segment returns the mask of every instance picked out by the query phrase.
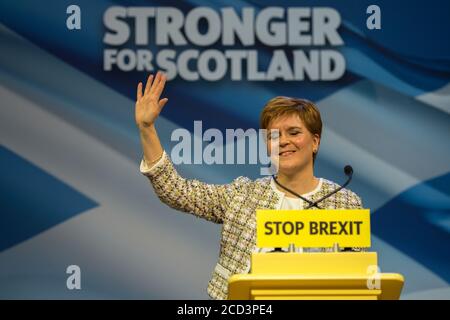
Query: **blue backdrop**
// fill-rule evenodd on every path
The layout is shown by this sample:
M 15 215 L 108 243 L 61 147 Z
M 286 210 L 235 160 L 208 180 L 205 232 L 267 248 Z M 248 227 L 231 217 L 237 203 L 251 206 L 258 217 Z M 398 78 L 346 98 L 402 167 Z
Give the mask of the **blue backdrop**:
M 199 5 L 219 9 L 223 7 L 254 7 L 256 11 L 268 6 L 294 6 L 291 1 L 106 1 L 33 1 L 17 0 L 0 2 L 0 171 L 0 298 L 206 298 L 206 286 L 218 256 L 220 227 L 174 211 L 159 202 L 147 181 L 137 170 L 141 155 L 138 131 L 134 123 L 134 102 L 137 82 L 145 80 L 147 71 L 103 70 L 104 33 L 103 14 L 110 6 L 173 6 L 186 13 Z M 329 6 L 338 11 L 342 20 L 338 31 L 344 42 L 338 49 L 346 61 L 346 73 L 337 81 L 232 81 L 228 75 L 216 83 L 203 80 L 189 82 L 178 77 L 168 82 L 164 95 L 170 99 L 157 123 L 163 145 L 169 152 L 175 143 L 169 140 L 172 130 L 181 127 L 193 131 L 193 120 L 203 120 L 203 128 L 258 128 L 259 113 L 265 102 L 275 95 L 297 96 L 314 100 L 321 110 L 325 126 L 315 174 L 338 182 L 343 181 L 342 167 L 350 162 L 356 172 L 350 188 L 361 195 L 365 206 L 372 209 L 373 250 L 378 251 L 381 271 L 402 273 L 406 279 L 402 298 L 450 298 L 450 147 L 450 44 L 448 40 L 450 3 L 446 1 L 362 1 L 300 1 L 297 6 Z M 235 166 L 179 165 L 179 170 L 185 177 L 225 184 L 240 174 L 257 178 L 258 166 Z M 78 264 L 82 271 L 82 291 L 66 289 L 66 266 Z M 81 30 L 68 30 L 66 8 L 75 3 L 81 8 Z M 381 8 L 381 30 L 368 30 L 366 8 L 375 3 Z M 275 48 L 256 43 L 251 49 L 259 51 L 261 66 Z

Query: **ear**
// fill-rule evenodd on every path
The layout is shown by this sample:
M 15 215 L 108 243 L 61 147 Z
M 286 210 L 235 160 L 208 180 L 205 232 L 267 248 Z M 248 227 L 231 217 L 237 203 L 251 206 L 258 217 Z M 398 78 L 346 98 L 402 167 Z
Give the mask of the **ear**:
M 320 141 L 321 140 L 319 135 L 318 134 L 314 134 L 313 137 L 313 148 L 314 150 L 318 150 L 319 149 Z

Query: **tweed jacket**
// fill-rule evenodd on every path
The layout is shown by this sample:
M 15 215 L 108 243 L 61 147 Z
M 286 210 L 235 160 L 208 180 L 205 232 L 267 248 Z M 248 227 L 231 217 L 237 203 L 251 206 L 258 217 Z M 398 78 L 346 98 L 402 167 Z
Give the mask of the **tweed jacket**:
M 256 223 L 255 218 L 257 209 L 279 209 L 281 205 L 283 196 L 273 190 L 270 176 L 253 180 L 240 176 L 228 184 L 207 184 L 194 179 L 190 180 L 182 177 L 178 174 L 166 152 L 165 151 L 159 163 L 150 169 L 145 169 L 145 160 L 141 161 L 141 172 L 148 177 L 157 195 L 162 202 L 175 209 L 222 225 L 219 259 L 207 287 L 208 294 L 215 299 L 226 299 L 228 292 L 228 279 L 232 274 L 249 273 L 251 253 L 256 249 Z M 355 209 L 362 208 L 361 199 L 354 193 L 347 189 L 343 189 L 320 203 L 321 208 L 332 209 Z M 310 196 L 308 200 L 315 201 L 336 189 L 338 185 L 323 178 L 322 186 L 319 191 Z

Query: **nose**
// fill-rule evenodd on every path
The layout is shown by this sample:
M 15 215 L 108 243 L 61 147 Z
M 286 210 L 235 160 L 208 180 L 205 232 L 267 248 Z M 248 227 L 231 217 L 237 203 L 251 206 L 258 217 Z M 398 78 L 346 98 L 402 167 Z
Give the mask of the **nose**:
M 283 147 L 289 144 L 290 142 L 288 138 L 286 138 L 286 135 L 280 135 L 279 140 L 279 146 L 282 147 Z

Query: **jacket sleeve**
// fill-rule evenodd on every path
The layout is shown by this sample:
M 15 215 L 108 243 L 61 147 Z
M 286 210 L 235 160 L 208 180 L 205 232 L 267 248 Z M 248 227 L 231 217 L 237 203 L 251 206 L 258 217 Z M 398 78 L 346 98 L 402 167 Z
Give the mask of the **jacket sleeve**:
M 355 193 L 352 191 L 348 189 L 345 189 L 343 190 L 344 198 L 346 198 L 345 204 L 345 208 L 348 209 L 363 209 L 363 206 L 361 198 Z
M 217 223 L 223 223 L 225 217 L 225 213 L 232 199 L 245 188 L 249 180 L 248 178 L 240 177 L 236 179 L 230 184 L 207 184 L 194 179 L 185 179 L 179 175 L 165 150 L 161 159 L 149 169 L 143 158 L 140 167 L 141 173 L 147 176 L 155 192 L 161 201 L 174 209 L 192 214 L 200 218 Z

